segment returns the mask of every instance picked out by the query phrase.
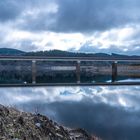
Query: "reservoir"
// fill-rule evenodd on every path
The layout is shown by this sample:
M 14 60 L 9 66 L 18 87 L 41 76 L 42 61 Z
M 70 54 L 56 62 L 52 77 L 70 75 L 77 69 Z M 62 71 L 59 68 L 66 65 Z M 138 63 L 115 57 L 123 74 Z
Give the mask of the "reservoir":
M 140 95 L 139 90 L 140 92 L 140 86 L 93 86 L 95 87 L 89 86 L 91 87 L 43 87 L 5 88 L 0 88 L 0 92 L 1 94 L 0 99 L 0 103 L 4 105 L 9 106 L 25 111 L 34 113 L 38 113 L 46 115 L 51 119 L 67 127 L 78 128 L 82 128 L 86 130 L 90 133 L 100 136 L 104 140 L 139 140 L 140 138 Z

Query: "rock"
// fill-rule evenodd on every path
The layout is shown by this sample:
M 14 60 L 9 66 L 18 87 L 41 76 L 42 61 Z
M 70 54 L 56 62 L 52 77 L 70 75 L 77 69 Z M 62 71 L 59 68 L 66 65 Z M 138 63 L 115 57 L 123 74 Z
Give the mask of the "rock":
M 17 119 L 17 123 L 21 124 L 19 125 L 24 125 L 24 118 L 21 116 L 20 115 Z
M 50 121 L 47 117 L 40 114 L 34 114 L 23 112 L 21 112 L 13 108 L 3 107 L 5 106 L 0 105 L 0 140 L 100 140 L 100 139 L 94 136 L 89 135 L 85 130 L 81 129 L 73 129 L 64 127 L 59 125 L 51 120 Z

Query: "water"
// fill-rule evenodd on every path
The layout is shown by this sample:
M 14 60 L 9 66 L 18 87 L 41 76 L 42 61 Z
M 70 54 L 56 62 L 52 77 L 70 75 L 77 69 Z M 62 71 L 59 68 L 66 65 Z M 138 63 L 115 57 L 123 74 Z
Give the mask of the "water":
M 105 140 L 140 140 L 140 86 L 127 86 L 103 87 L 99 86 L 97 87 L 55 87 L 23 88 L 0 88 L 0 103 L 4 105 L 14 106 L 15 107 L 22 110 L 34 113 L 41 113 L 45 115 L 49 116 L 49 118 L 54 120 L 63 125 L 75 128 L 83 128 L 92 133 L 99 136 Z

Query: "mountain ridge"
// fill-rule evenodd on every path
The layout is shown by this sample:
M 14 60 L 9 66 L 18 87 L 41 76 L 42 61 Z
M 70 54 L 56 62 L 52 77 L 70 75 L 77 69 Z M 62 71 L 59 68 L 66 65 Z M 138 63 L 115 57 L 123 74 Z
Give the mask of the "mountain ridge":
M 0 48 L 0 55 L 3 56 L 50 56 L 54 57 L 52 56 L 56 57 L 54 56 L 61 57 L 140 57 L 140 56 L 136 55 L 127 55 L 112 53 L 113 54 L 101 53 L 87 53 L 77 52 L 73 52 L 58 50 L 41 51 L 31 52 L 27 52 L 16 49 L 8 48 Z
M 26 53 L 26 52 L 16 49 L 10 48 L 0 48 L 0 55 L 22 55 Z

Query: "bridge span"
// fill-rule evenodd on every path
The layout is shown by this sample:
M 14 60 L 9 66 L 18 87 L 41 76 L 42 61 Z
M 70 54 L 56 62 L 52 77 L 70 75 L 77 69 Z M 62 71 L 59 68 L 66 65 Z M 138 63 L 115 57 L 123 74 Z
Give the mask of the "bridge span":
M 26 83 L 14 84 L 16 83 L 4 84 L 5 83 L 0 84 L 0 87 L 26 87 L 43 86 L 117 86 L 134 85 L 140 85 L 140 81 L 136 82 L 135 81 L 131 82 L 132 81 L 126 82 L 118 82 L 116 81 L 117 77 L 118 74 L 117 69 L 118 62 L 129 62 L 136 63 L 140 64 L 140 57 L 134 57 L 136 56 L 128 57 L 47 57 L 29 56 L 0 56 L 0 61 L 28 61 L 32 62 L 32 74 L 31 72 L 32 78 L 32 83 Z M 75 69 L 77 81 L 74 83 L 37 83 L 36 80 L 37 71 L 36 68 L 36 62 L 38 62 L 39 61 L 58 61 L 70 63 L 68 62 L 76 62 Z M 112 67 L 111 75 L 112 78 L 110 82 L 104 82 L 86 83 L 82 83 L 81 80 L 80 75 L 81 69 L 80 71 L 81 63 L 82 62 L 89 62 L 87 61 L 100 62 L 110 62 L 112 65 L 111 69 Z

